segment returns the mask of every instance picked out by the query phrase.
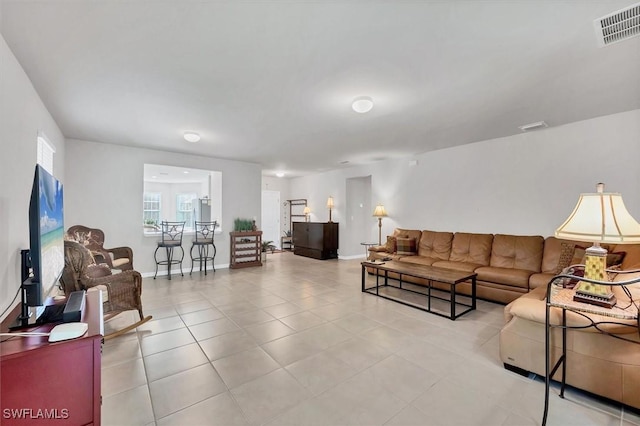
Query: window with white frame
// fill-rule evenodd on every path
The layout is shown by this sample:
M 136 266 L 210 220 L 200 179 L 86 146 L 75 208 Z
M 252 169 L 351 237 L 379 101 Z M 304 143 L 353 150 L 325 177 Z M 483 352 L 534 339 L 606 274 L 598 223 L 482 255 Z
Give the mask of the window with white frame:
M 54 174 L 54 158 L 55 148 L 53 145 L 44 134 L 43 132 L 38 132 L 37 141 L 37 164 L 41 165 L 42 167 L 52 175 Z
M 143 223 L 145 227 L 154 230 L 158 229 L 160 223 L 161 213 L 161 193 L 157 192 L 144 192 L 143 197 Z
M 221 232 L 222 215 L 222 172 L 182 167 L 153 164 L 144 164 L 143 191 L 143 221 L 148 222 L 156 221 L 157 225 L 162 221 L 185 221 L 185 232 L 192 232 L 195 220 L 217 221 L 216 233 Z M 156 235 L 161 231 L 146 223 L 143 229 L 145 235 Z
M 192 228 L 194 219 L 193 215 L 195 202 L 197 201 L 197 194 L 193 193 L 185 193 L 176 195 L 176 220 L 180 222 L 185 221 L 185 228 Z

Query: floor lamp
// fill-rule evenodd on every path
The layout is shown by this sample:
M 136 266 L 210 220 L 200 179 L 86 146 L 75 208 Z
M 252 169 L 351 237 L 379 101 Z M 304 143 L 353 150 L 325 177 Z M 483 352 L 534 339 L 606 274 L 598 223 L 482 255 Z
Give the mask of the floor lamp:
M 381 234 L 382 222 L 382 218 L 387 216 L 387 212 L 382 204 L 378 204 L 375 208 L 374 213 L 373 211 L 373 216 L 378 218 L 379 236 L 379 240 L 378 245 L 381 245 Z

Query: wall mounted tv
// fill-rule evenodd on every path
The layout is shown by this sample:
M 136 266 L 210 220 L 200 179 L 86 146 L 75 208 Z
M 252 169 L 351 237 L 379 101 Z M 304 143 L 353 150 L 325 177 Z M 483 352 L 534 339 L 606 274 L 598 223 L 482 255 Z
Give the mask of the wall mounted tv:
M 27 327 L 35 318 L 30 321 L 29 307 L 42 306 L 46 296 L 56 284 L 62 273 L 64 266 L 64 253 L 63 188 L 62 184 L 41 166 L 36 165 L 33 183 L 31 191 L 28 215 L 30 246 L 28 255 L 22 255 L 22 264 L 23 275 L 27 275 L 30 267 L 31 273 L 22 284 L 22 306 L 21 313 L 17 320 L 16 326 Z

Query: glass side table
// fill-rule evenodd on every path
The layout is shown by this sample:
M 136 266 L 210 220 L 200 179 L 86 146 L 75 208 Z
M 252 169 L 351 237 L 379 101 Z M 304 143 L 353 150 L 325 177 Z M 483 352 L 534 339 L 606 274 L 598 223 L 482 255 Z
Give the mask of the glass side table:
M 369 249 L 369 247 L 376 246 L 378 245 L 378 243 L 362 242 L 360 244 L 365 247 L 365 258 L 366 260 L 370 260 Z
M 606 329 L 613 325 L 625 328 L 628 327 L 638 330 L 638 305 L 632 298 L 625 286 L 640 283 L 640 278 L 617 282 L 599 281 L 568 275 L 557 275 L 548 283 L 546 300 L 545 335 L 545 400 L 542 426 L 546 426 L 549 404 L 549 395 L 551 378 L 562 365 L 560 395 L 563 399 L 566 382 L 567 329 L 585 329 L 594 328 L 599 332 L 616 338 L 638 344 L 638 341 L 625 338 L 623 334 L 612 333 Z M 555 284 L 556 279 L 577 278 L 581 281 L 614 287 L 621 287 L 629 297 L 618 301 L 612 309 L 572 300 L 576 290 L 567 288 Z M 551 349 L 550 336 L 552 328 L 562 328 L 562 353 L 553 366 L 551 366 Z M 551 324 L 551 308 L 561 309 L 561 319 L 559 324 Z M 567 325 L 567 311 L 577 314 L 579 317 L 573 319 L 574 324 Z M 638 273 L 640 269 L 630 271 L 611 271 L 618 273 Z

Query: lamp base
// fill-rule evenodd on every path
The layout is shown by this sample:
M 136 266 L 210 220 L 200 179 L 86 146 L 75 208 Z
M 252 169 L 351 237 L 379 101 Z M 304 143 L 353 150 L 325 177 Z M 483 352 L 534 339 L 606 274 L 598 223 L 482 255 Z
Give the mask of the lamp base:
M 596 294 L 584 291 L 577 290 L 573 297 L 573 300 L 578 302 L 587 303 L 603 307 L 610 309 L 614 307 L 617 301 L 615 296 L 613 293 L 603 294 Z
M 580 281 L 575 288 L 576 292 L 573 298 L 574 301 L 583 302 L 611 309 L 616 303 L 616 298 L 606 285 L 596 284 L 590 282 Z M 596 242 L 594 245 L 586 249 L 584 278 L 600 281 L 605 281 L 605 275 L 607 251 Z

